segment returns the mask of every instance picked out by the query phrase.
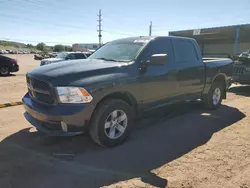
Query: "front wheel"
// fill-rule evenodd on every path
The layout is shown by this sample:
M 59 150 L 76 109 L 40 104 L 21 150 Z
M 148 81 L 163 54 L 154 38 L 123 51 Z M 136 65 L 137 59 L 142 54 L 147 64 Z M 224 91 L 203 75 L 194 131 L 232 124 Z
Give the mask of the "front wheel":
M 224 85 L 218 82 L 214 82 L 216 83 L 213 83 L 210 89 L 208 94 L 204 97 L 204 103 L 206 108 L 211 109 L 218 109 L 221 105 L 222 100 L 223 98 L 223 94 L 225 87 L 223 86 Z
M 93 140 L 98 144 L 105 147 L 113 147 L 120 144 L 128 137 L 133 119 L 132 110 L 130 106 L 125 102 L 121 100 L 115 99 L 111 99 L 103 102 L 99 105 L 95 111 L 91 120 L 89 132 Z

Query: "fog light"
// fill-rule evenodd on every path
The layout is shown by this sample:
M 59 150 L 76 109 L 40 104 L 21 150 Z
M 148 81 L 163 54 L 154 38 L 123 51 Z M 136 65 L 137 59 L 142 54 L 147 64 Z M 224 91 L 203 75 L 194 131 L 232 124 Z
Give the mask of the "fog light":
M 68 132 L 68 128 L 66 123 L 62 121 L 61 123 L 61 127 L 64 132 Z

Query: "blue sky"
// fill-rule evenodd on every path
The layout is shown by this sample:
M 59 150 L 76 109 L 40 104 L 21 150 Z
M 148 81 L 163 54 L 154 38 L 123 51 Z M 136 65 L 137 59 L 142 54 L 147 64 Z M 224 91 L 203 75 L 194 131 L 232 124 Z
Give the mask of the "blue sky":
M 103 14 L 103 43 L 118 38 L 141 35 L 148 35 L 149 22 L 153 21 L 153 35 L 168 35 L 168 31 L 177 30 L 240 24 L 250 23 L 250 0 L 189 0 L 151 0 L 153 1 L 145 0 L 101 0 L 94 0 L 90 1 L 80 0 L 0 0 L 0 39 L 17 39 L 22 42 L 35 44 L 40 41 L 50 44 L 59 43 L 63 44 L 82 43 L 98 43 L 97 30 L 97 13 L 100 8 Z

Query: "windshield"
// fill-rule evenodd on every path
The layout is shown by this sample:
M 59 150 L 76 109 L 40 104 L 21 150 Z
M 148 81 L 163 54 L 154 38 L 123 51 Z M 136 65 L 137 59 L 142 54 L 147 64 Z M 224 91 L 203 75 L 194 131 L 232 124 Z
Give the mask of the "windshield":
M 145 44 L 145 43 L 124 42 L 123 42 L 111 42 L 106 44 L 95 52 L 95 53 L 91 55 L 88 59 L 100 59 L 118 61 L 123 61 L 128 62 L 134 60 L 137 55 Z
M 56 58 L 67 58 L 65 57 L 69 54 L 67 53 L 61 52 L 63 53 L 58 53 L 56 56 Z

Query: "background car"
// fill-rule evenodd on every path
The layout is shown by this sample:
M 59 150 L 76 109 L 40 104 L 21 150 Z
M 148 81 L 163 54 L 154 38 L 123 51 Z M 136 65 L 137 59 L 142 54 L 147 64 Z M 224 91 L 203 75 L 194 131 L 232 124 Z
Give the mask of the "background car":
M 88 58 L 91 54 L 90 52 L 89 52 L 61 52 L 60 54 L 59 52 L 55 58 L 51 58 L 43 59 L 41 62 L 40 66 L 46 65 L 48 64 L 60 62 L 66 60 L 84 59 Z
M 0 55 L 0 75 L 6 76 L 10 74 L 10 72 L 15 72 L 19 71 L 19 65 L 17 64 L 17 60 L 15 59 L 10 58 L 2 55 Z

